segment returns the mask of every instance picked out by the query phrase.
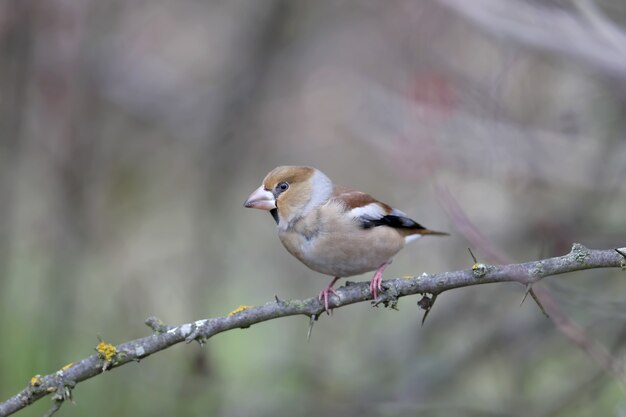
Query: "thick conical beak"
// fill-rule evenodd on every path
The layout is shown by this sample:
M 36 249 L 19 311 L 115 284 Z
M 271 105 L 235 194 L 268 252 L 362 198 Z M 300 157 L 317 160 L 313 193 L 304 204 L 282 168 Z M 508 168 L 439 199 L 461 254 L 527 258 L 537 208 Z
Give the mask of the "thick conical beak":
M 248 208 L 254 208 L 264 210 L 269 210 L 276 209 L 276 204 L 274 196 L 271 192 L 266 190 L 261 186 L 252 193 L 245 202 L 244 206 Z

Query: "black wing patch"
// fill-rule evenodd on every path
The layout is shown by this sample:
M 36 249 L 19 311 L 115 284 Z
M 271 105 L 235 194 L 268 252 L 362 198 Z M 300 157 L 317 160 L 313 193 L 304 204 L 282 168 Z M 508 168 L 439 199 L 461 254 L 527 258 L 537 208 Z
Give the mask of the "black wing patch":
M 394 228 L 404 229 L 425 230 L 426 228 L 422 226 L 418 223 L 409 218 L 395 215 L 386 215 L 378 219 L 373 219 L 361 218 L 361 225 L 364 229 L 368 229 L 379 226 L 386 226 Z

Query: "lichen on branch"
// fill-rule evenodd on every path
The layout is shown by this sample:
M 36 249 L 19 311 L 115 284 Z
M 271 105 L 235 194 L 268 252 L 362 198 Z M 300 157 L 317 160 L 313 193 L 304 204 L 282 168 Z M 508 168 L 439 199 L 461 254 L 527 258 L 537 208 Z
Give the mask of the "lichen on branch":
M 71 392 L 75 385 L 109 370 L 143 358 L 182 342 L 198 341 L 203 343 L 218 333 L 240 328 L 246 328 L 258 323 L 286 316 L 305 315 L 313 320 L 319 318 L 324 311 L 324 304 L 316 297 L 300 300 L 282 300 L 277 297 L 274 301 L 258 306 L 241 306 L 225 316 L 205 319 L 170 327 L 153 317 L 145 322 L 153 331 L 153 335 L 116 345 L 101 341 L 96 347 L 97 353 L 65 366 L 54 373 L 45 376 L 37 375 L 29 379 L 24 375 L 28 387 L 0 404 L 0 417 L 5 417 L 18 411 L 49 394 L 53 394 L 53 405 L 50 411 L 56 412 L 64 400 L 71 398 Z M 376 300 L 372 300 L 368 282 L 348 282 L 329 298 L 329 308 L 341 308 L 351 304 L 369 301 L 377 305 L 393 306 L 400 297 L 417 294 L 427 295 L 422 300 L 423 307 L 428 313 L 437 295 L 455 288 L 501 282 L 519 282 L 527 287 L 548 276 L 596 268 L 626 268 L 626 248 L 599 250 L 592 250 L 575 243 L 571 252 L 563 256 L 523 263 L 503 265 L 487 265 L 474 262 L 472 266 L 464 270 L 399 278 L 383 281 L 384 290 Z

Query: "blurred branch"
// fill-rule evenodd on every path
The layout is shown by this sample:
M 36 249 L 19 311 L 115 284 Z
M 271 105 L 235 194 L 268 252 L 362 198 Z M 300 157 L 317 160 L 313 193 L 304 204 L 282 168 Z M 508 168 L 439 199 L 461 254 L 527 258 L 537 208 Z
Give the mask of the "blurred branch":
M 556 53 L 574 60 L 610 77 L 626 81 L 626 56 L 623 49 L 626 44 L 626 32 L 603 16 L 591 2 L 586 0 L 577 0 L 576 4 L 582 15 L 578 15 L 557 7 L 542 6 L 536 3 L 517 0 L 478 0 L 470 2 L 463 0 L 438 0 L 438 1 L 492 35 L 504 38 L 525 46 Z
M 241 307 L 226 316 L 204 319 L 176 326 L 168 326 L 153 318 L 145 322 L 156 334 L 114 346 L 102 341 L 97 347 L 97 354 L 66 366 L 54 373 L 42 377 L 38 375 L 31 379 L 29 386 L 0 405 L 0 417 L 12 414 L 49 394 L 53 394 L 53 409 L 57 411 L 60 402 L 71 398 L 71 392 L 76 384 L 114 368 L 140 360 L 150 355 L 184 341 L 188 343 L 195 340 L 202 344 L 216 334 L 233 329 L 249 327 L 254 324 L 286 316 L 304 315 L 317 320 L 324 311 L 323 303 L 315 297 L 304 300 L 277 300 L 258 307 Z M 590 250 L 579 244 L 574 244 L 570 253 L 563 256 L 524 263 L 503 265 L 477 265 L 465 270 L 432 274 L 423 274 L 417 277 L 392 279 L 382 282 L 386 290 L 374 303 L 393 307 L 400 297 L 417 294 L 430 294 L 434 296 L 455 288 L 498 282 L 516 282 L 526 285 L 530 285 L 548 276 L 596 268 L 626 268 L 626 248 L 611 250 Z M 337 290 L 337 296 L 331 296 L 329 304 L 332 309 L 371 300 L 368 283 L 348 283 Z
M 602 368 L 602 370 L 619 379 L 624 378 L 624 366 L 622 361 L 612 356 L 610 352 L 600 343 L 590 336 L 588 332 L 564 313 L 548 289 L 542 286 L 533 286 L 530 282 L 527 286 L 527 294 L 530 294 L 543 313 L 550 318 L 557 328 L 564 336 L 581 349 Z M 461 234 L 470 242 L 481 249 L 491 261 L 502 264 L 514 262 L 505 254 L 473 224 L 449 191 L 444 187 L 437 187 L 437 194 L 441 201 L 444 208 L 447 212 Z M 614 250 L 626 260 L 626 253 L 618 249 Z

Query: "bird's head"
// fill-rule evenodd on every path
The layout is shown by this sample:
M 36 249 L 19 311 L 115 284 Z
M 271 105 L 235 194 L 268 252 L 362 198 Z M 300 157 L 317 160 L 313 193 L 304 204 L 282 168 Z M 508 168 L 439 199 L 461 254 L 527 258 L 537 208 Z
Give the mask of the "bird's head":
M 267 174 L 261 186 L 252 193 L 244 203 L 245 207 L 270 211 L 277 223 L 284 221 L 288 222 L 305 214 L 313 208 L 326 202 L 332 193 L 332 183 L 329 178 L 320 171 L 314 168 L 305 166 L 279 166 Z

